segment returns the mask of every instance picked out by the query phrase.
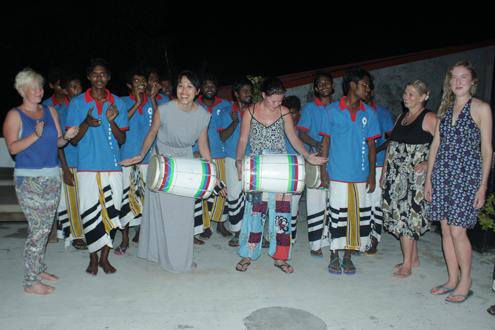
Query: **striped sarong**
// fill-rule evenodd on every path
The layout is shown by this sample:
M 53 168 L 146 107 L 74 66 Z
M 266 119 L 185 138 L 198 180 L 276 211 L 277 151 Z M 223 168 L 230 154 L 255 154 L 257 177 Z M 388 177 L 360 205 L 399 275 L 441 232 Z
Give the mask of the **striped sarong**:
M 123 181 L 123 195 L 122 204 L 120 212 L 120 222 L 123 228 L 124 227 L 129 224 L 129 226 L 135 226 L 140 225 L 142 217 L 142 211 L 144 203 L 144 196 L 145 184 L 144 179 L 146 176 L 148 165 L 146 164 L 141 164 L 128 167 L 123 167 L 122 171 Z
M 328 190 L 306 188 L 306 192 L 307 220 L 309 245 L 311 250 L 316 251 L 322 248 L 330 245 L 328 229 L 328 216 L 329 212 L 328 195 Z
M 227 197 L 228 215 L 230 226 L 230 231 L 235 232 L 239 232 L 241 228 L 242 220 L 244 215 L 245 199 L 245 195 L 242 189 L 242 181 L 238 179 L 237 170 L 235 164 L 235 160 L 231 158 L 226 158 L 225 161 L 226 178 L 227 190 Z
M 79 208 L 83 225 L 83 229 L 85 236 L 88 249 L 90 253 L 98 251 L 104 246 L 114 247 L 112 243 L 116 228 L 122 228 L 120 223 L 119 216 L 122 199 L 122 172 L 78 172 L 79 194 Z
M 371 216 L 371 236 L 376 238 L 378 242 L 381 240 L 381 236 L 383 225 L 383 212 L 381 206 L 381 198 L 382 190 L 379 183 L 383 167 L 376 167 L 376 173 L 375 177 L 376 179 L 376 183 L 374 192 L 370 194 L 371 208 L 372 213 Z
M 79 208 L 78 181 L 77 176 L 77 168 L 68 168 L 74 177 L 74 186 L 67 185 L 61 179 L 61 195 L 57 213 L 58 218 L 57 231 L 57 238 L 65 240 L 65 247 L 69 246 L 74 239 L 80 239 L 84 238 L 82 222 L 80 217 Z
M 332 251 L 345 249 L 350 250 L 358 250 L 364 252 L 370 247 L 371 243 L 370 235 L 371 231 L 371 203 L 369 194 L 366 191 L 366 183 L 349 183 L 332 181 L 330 187 L 329 192 L 330 214 L 329 229 L 331 237 L 330 248 Z

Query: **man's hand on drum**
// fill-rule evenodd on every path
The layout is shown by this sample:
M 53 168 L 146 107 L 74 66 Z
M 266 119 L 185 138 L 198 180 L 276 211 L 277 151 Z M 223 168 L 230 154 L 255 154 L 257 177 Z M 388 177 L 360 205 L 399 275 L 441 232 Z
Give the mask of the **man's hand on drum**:
M 222 189 L 218 191 L 218 195 L 219 195 L 223 197 L 227 197 L 227 187 L 221 181 L 217 179 L 216 184 L 217 189 Z
M 144 157 L 140 155 L 138 155 L 131 158 L 124 160 L 122 160 L 119 164 L 123 166 L 131 166 L 142 162 Z
M 306 159 L 310 164 L 315 165 L 322 165 L 328 162 L 328 158 L 319 156 L 318 157 L 316 153 L 311 153 L 313 154 L 309 154 L 309 155 Z

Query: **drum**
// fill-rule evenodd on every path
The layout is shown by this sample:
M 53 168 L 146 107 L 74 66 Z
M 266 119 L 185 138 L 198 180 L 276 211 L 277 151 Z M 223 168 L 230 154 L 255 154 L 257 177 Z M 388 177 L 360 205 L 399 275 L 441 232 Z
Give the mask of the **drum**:
M 265 155 L 245 157 L 242 166 L 242 187 L 245 192 L 264 192 L 287 193 L 301 193 L 304 188 L 305 171 L 304 160 L 302 156 L 296 155 L 277 154 L 275 155 Z
M 177 158 L 167 157 L 163 155 L 153 155 L 150 160 L 147 172 L 146 181 L 147 187 L 152 191 L 169 193 L 181 196 L 207 199 L 211 194 L 215 186 L 217 174 L 215 164 L 201 159 Z
M 306 176 L 305 179 L 305 183 L 307 188 L 316 189 L 320 188 L 321 183 L 321 179 L 320 168 L 321 167 L 307 163 L 305 165 Z

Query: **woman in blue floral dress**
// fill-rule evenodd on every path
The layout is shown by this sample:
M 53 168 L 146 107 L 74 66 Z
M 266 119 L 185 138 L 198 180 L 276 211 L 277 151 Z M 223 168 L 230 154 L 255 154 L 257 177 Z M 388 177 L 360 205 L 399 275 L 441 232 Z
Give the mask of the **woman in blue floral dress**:
M 430 151 L 425 188 L 425 198 L 431 202 L 431 221 L 440 221 L 442 230 L 442 244 L 448 272 L 448 282 L 431 289 L 432 295 L 451 294 L 446 298 L 447 302 L 461 303 L 472 295 L 471 286 L 471 247 L 466 231 L 475 226 L 477 219 L 477 212 L 485 204 L 485 197 L 492 156 L 492 148 L 491 144 L 492 126 L 491 110 L 488 104 L 473 97 L 478 82 L 474 68 L 469 62 L 461 61 L 449 69 L 444 81 L 442 101 L 439 110 L 440 123 L 437 127 Z

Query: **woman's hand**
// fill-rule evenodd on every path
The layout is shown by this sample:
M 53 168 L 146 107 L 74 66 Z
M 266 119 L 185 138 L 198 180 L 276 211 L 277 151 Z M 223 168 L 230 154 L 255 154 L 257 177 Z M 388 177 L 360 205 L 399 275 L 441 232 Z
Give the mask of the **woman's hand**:
M 131 158 L 124 160 L 122 160 L 119 164 L 123 166 L 131 166 L 142 162 L 144 157 L 140 155 L 138 155 Z
M 425 172 L 427 169 L 428 163 L 427 161 L 423 161 L 414 166 L 414 171 L 419 173 L 421 172 Z
M 328 162 L 328 158 L 323 157 L 319 156 L 318 157 L 316 153 L 312 153 L 311 155 L 310 153 L 306 160 L 311 164 L 314 165 L 322 165 Z
M 35 133 L 38 138 L 40 138 L 42 136 L 44 128 L 44 121 L 37 121 L 36 124 L 35 129 Z
M 475 195 L 475 197 L 473 205 L 474 208 L 479 209 L 483 207 L 485 203 L 486 191 L 486 187 L 485 185 L 481 185 L 479 189 L 477 191 Z
M 236 170 L 237 168 L 238 180 L 241 181 L 242 181 L 242 161 L 241 159 L 237 159 L 235 162 Z
M 424 193 L 425 199 L 427 202 L 431 202 L 432 200 L 432 185 L 430 180 L 425 180 L 424 189 Z
M 382 170 L 379 180 L 379 184 L 381 189 L 384 189 L 384 186 L 386 174 L 386 170 L 384 167 L 384 170 Z

